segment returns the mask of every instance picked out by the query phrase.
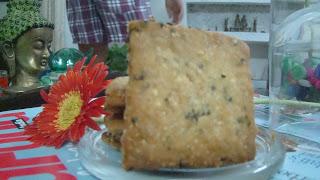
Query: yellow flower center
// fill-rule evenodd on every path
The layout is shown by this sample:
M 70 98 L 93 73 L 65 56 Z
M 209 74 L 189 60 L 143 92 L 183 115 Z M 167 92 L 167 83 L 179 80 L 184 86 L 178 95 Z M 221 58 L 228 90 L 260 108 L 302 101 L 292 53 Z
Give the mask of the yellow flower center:
M 60 130 L 65 130 L 70 127 L 71 124 L 75 121 L 77 116 L 80 114 L 82 105 L 83 105 L 83 102 L 81 98 L 80 92 L 76 91 L 71 91 L 65 95 L 64 100 L 59 103 L 59 111 L 57 121 L 57 128 Z

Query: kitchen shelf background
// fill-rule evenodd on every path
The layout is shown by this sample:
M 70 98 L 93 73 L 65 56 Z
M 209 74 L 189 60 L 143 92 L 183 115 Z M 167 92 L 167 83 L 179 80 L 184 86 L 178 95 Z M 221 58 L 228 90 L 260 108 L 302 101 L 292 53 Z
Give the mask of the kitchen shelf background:
M 185 0 L 184 3 L 185 15 L 182 21 L 182 25 L 210 31 L 216 31 L 224 33 L 224 34 L 236 37 L 244 41 L 249 45 L 251 52 L 251 71 L 253 83 L 256 91 L 263 94 L 267 94 L 268 66 L 269 33 L 271 22 L 271 15 L 270 10 L 271 4 L 271 0 L 197 0 Z M 227 17 L 228 19 L 228 28 L 233 27 L 234 25 L 235 18 L 238 13 L 241 19 L 244 14 L 246 16 L 248 27 L 252 28 L 254 19 L 257 18 L 257 32 L 224 32 L 224 22 Z
M 237 36 L 241 39 L 248 42 L 267 42 L 269 41 L 270 17 L 270 5 L 252 4 L 235 4 L 229 3 L 225 4 L 208 2 L 206 3 L 188 3 L 187 1 L 186 6 L 185 25 L 196 28 L 212 31 L 224 31 L 224 27 L 225 19 L 228 19 L 228 27 L 234 27 L 234 23 L 236 15 L 239 14 L 241 19 L 244 14 L 248 24 L 248 28 L 253 28 L 254 19 L 257 19 L 257 32 L 227 32 L 227 34 Z

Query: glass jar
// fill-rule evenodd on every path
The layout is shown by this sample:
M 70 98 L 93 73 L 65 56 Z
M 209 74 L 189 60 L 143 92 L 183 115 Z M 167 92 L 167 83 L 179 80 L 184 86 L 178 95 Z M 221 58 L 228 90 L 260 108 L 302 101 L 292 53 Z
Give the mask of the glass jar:
M 270 52 L 269 94 L 271 99 L 270 124 L 271 128 L 287 135 L 293 135 L 290 137 L 302 138 L 307 145 L 303 147 L 316 146 L 318 148 L 312 148 L 320 152 L 320 73 L 320 3 L 313 1 L 308 1 L 301 7 L 302 9 L 291 13 L 290 9 L 285 11 L 283 7 L 292 7 L 288 1 L 280 0 L 273 0 L 272 5 L 273 18 L 271 39 Z M 273 7 L 278 3 L 282 3 L 282 7 Z M 282 17 L 277 19 L 276 14 Z M 310 7 L 303 8 L 308 5 Z M 285 15 L 286 13 L 291 15 Z

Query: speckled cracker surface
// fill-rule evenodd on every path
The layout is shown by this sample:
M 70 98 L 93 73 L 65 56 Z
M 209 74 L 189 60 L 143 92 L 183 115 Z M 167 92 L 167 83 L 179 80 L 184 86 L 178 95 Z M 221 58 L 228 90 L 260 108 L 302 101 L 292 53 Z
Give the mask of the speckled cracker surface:
M 130 34 L 129 47 L 129 81 L 126 91 L 126 107 L 124 116 L 127 128 L 121 140 L 122 144 L 123 166 L 127 169 L 156 169 L 164 167 L 215 167 L 227 164 L 244 162 L 255 158 L 255 143 L 256 129 L 253 117 L 253 91 L 249 69 L 249 49 L 247 45 L 239 40 L 218 33 L 206 32 L 194 29 L 184 28 L 177 26 L 165 25 L 150 21 L 151 22 L 132 22 L 129 27 Z

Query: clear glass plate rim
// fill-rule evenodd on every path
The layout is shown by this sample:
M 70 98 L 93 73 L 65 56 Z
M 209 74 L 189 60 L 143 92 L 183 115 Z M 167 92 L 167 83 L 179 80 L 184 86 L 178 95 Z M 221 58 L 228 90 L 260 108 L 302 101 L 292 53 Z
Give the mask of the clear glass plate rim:
M 256 144 L 259 145 L 258 142 L 263 144 L 268 144 L 267 149 L 265 156 L 269 157 L 270 158 L 266 158 L 260 157 L 260 159 L 256 159 L 243 163 L 225 166 L 217 168 L 162 168 L 158 170 L 160 171 L 167 172 L 186 173 L 190 173 L 197 172 L 198 173 L 227 171 L 231 171 L 235 169 L 242 169 L 255 168 L 255 167 L 261 171 L 263 170 L 276 161 L 282 159 L 281 161 L 283 161 L 285 152 L 284 153 L 284 148 L 278 139 L 271 139 L 274 141 L 272 145 L 275 146 L 279 146 L 277 147 L 270 147 L 266 139 L 261 136 L 263 135 L 272 136 L 272 135 L 265 132 L 268 130 L 263 130 L 263 134 L 261 135 L 257 135 L 256 140 Z M 88 138 L 92 135 L 95 136 L 95 144 L 100 142 L 101 141 L 102 141 L 100 136 L 106 130 L 102 131 L 98 131 L 88 130 L 84 138 Z M 122 168 L 121 165 L 121 160 L 118 162 L 114 162 Z M 82 139 L 79 144 L 79 147 L 84 144 Z M 118 151 L 111 147 L 110 147 L 106 144 L 107 148 L 111 148 L 115 151 Z M 82 154 L 82 159 L 84 155 L 85 154 L 83 154 L 80 149 L 80 154 Z M 117 152 L 121 155 L 120 151 Z M 261 129 L 260 127 L 260 132 L 262 132 Z M 271 138 L 273 137 L 268 137 Z

